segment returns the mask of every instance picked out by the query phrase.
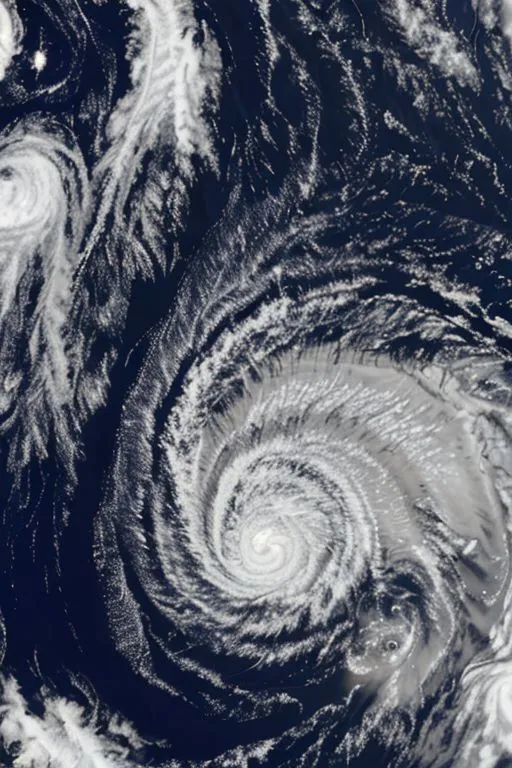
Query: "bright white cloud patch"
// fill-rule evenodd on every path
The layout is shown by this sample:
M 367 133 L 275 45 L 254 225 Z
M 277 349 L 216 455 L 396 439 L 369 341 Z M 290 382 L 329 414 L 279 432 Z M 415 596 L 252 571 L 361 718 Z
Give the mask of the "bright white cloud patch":
M 203 118 L 204 100 L 208 92 L 216 95 L 220 71 L 220 56 L 217 44 L 205 26 L 199 28 L 195 20 L 191 3 L 187 0 L 174 0 L 170 2 L 159 0 L 126 0 L 135 15 L 135 26 L 132 41 L 132 75 L 133 89 L 121 102 L 110 119 L 109 134 L 117 143 L 121 139 L 123 143 L 114 150 L 120 164 L 124 163 L 141 141 L 151 146 L 166 125 L 174 136 L 177 152 L 184 158 L 195 152 L 205 158 L 212 154 L 207 126 Z M 197 39 L 198 33 L 203 40 L 200 44 Z
M 512 0 L 502 0 L 502 21 L 503 31 L 506 36 L 512 41 Z
M 437 5 L 427 0 L 417 3 L 406 0 L 393 0 L 391 8 L 391 14 L 401 29 L 407 42 L 421 58 L 426 59 L 446 76 L 456 78 L 461 85 L 475 85 L 477 78 L 477 72 L 468 55 L 462 48 L 461 44 L 454 32 L 448 29 L 437 20 L 436 15 Z
M 86 251 L 87 255 L 104 231 L 106 217 L 114 210 L 114 216 L 120 216 L 134 178 L 147 152 L 158 145 L 172 147 L 179 178 L 193 178 L 191 158 L 195 155 L 215 169 L 217 164 L 210 122 L 206 112 L 216 111 L 220 89 L 221 59 L 219 46 L 204 22 L 200 24 L 196 21 L 191 0 L 124 0 L 131 10 L 133 27 L 127 55 L 131 65 L 132 88 L 119 102 L 110 117 L 107 130 L 110 147 L 97 166 L 94 174 L 97 187 L 102 188 L 95 226 Z M 182 184 L 179 180 L 174 191 L 178 201 Z M 182 201 L 175 204 L 181 208 Z
M 4 683 L 0 709 L 0 736 L 5 746 L 13 755 L 13 765 L 17 768 L 117 768 L 128 768 L 134 764 L 127 759 L 128 748 L 116 743 L 114 736 L 122 735 L 125 741 L 131 740 L 133 746 L 139 746 L 140 742 L 134 736 L 129 726 L 114 721 L 112 739 L 97 733 L 94 722 L 91 723 L 80 706 L 61 698 L 46 697 L 44 701 L 44 714 L 40 716 L 31 713 L 17 684 L 12 678 Z
M 5 2 L 0 2 L 0 80 L 4 79 L 8 68 L 11 63 L 12 59 L 19 51 L 19 43 L 21 35 L 21 24 L 17 15 L 12 7 Z
M 478 17 L 478 21 L 482 23 L 486 28 L 491 29 L 500 25 L 505 36 L 512 40 L 512 0 L 472 0 L 472 6 Z
M 33 63 L 33 67 L 38 73 L 42 71 L 46 66 L 47 62 L 47 58 L 46 54 L 43 50 L 39 50 L 34 54 Z

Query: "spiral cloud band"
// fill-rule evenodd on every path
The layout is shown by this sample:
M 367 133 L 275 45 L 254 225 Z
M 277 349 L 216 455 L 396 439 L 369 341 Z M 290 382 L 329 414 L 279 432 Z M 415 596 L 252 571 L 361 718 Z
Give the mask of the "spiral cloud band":
M 512 538 L 511 220 L 512 71 L 509 0 L 451 3 L 444 0 L 259 0 L 215 3 L 208 0 L 0 0 L 0 527 L 0 764 L 20 768 L 340 768 L 449 768 L 456 765 L 502 768 L 512 757 Z
M 358 349 L 342 330 L 336 343 L 308 340 L 308 330 L 320 313 L 326 325 L 347 322 L 352 335 L 375 324 L 375 306 L 357 300 L 346 285 L 306 294 L 298 304 L 283 296 L 215 337 L 215 342 L 179 374 L 180 364 L 166 349 L 176 349 L 177 318 L 156 337 L 145 368 L 126 405 L 112 485 L 96 531 L 101 582 L 108 585 L 106 607 L 118 647 L 153 681 L 155 670 L 135 660 L 152 658 L 154 639 L 146 624 L 162 623 L 173 640 L 163 651 L 177 666 L 189 671 L 196 645 L 203 649 L 193 664 L 201 686 L 218 688 L 219 706 L 227 687 L 236 696 L 254 697 L 253 670 L 276 676 L 286 693 L 285 669 L 313 659 L 319 681 L 339 677 L 335 705 L 350 711 L 350 686 L 374 691 L 376 712 L 367 711 L 357 742 L 360 749 L 371 730 L 371 718 L 398 711 L 413 711 L 436 691 L 448 668 L 455 664 L 462 670 L 503 609 L 509 580 L 508 519 L 508 410 L 487 402 L 476 378 L 468 394 L 465 374 L 482 366 L 482 377 L 501 376 L 500 360 L 474 358 L 474 350 L 460 342 L 458 362 L 435 358 L 406 362 L 375 348 L 380 338 L 365 334 L 366 351 Z M 407 308 L 426 337 L 443 320 Z M 234 681 L 218 679 L 219 655 L 228 670 L 239 670 Z M 180 394 L 169 404 L 175 376 L 180 376 Z M 184 659 L 179 653 L 181 637 L 193 645 Z M 340 738 L 336 749 L 347 752 L 350 743 Z M 462 628 L 473 627 L 473 643 Z M 143 602 L 144 618 L 134 606 Z M 201 350 L 198 337 L 189 342 Z

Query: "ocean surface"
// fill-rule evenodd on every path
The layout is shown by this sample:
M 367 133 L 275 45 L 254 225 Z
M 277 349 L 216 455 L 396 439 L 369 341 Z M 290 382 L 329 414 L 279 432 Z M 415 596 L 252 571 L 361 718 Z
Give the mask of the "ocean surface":
M 507 768 L 512 759 L 512 0 L 0 0 L 0 765 L 16 768 Z

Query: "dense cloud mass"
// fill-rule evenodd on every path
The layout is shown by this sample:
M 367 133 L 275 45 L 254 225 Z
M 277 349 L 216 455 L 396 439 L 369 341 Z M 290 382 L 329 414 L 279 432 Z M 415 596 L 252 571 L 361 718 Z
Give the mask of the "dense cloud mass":
M 0 764 L 20 768 L 283 768 L 503 766 L 512 756 L 512 519 L 512 271 L 512 4 L 507 0 L 115 0 L 0 0 L 0 456 L 2 516 L 0 591 Z

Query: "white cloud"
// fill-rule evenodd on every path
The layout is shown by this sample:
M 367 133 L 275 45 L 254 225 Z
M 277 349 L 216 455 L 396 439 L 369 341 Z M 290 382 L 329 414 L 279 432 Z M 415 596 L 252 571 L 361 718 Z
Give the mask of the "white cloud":
M 399 26 L 407 42 L 421 58 L 425 59 L 435 66 L 447 77 L 454 77 L 462 85 L 476 85 L 477 79 L 477 72 L 468 55 L 462 48 L 459 40 L 453 31 L 442 28 L 436 17 L 436 8 L 432 3 L 425 0 L 421 3 L 413 4 L 408 0 L 393 0 L 391 8 L 391 15 Z
M 44 714 L 39 716 L 30 712 L 16 682 L 12 678 L 4 682 L 0 708 L 0 736 L 7 750 L 13 754 L 13 767 L 18 768 L 100 768 L 134 768 L 134 764 L 127 758 L 127 749 L 115 741 L 115 735 L 120 734 L 131 741 L 134 746 L 140 745 L 129 725 L 114 722 L 111 738 L 96 731 L 94 722 L 88 723 L 85 713 L 79 705 L 60 698 L 46 697 L 44 701 Z
M 512 0 L 502 0 L 502 26 L 504 34 L 512 41 Z
M 14 9 L 6 6 L 4 2 L 0 2 L 0 81 L 4 79 L 7 70 L 11 63 L 12 59 L 19 51 L 19 44 L 22 32 L 21 22 Z

